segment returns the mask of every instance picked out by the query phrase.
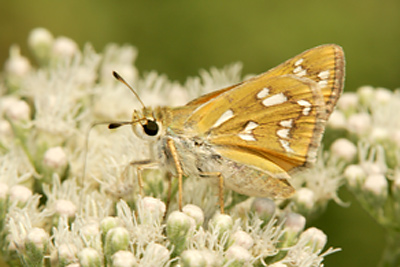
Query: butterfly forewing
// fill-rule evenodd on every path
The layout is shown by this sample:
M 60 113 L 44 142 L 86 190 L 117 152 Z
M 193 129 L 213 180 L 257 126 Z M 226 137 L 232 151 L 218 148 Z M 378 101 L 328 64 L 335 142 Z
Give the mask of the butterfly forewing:
M 304 52 L 273 69 L 237 85 L 217 91 L 212 97 L 201 97 L 202 101 L 198 102 L 190 102 L 198 105 L 193 112 L 185 121 L 184 128 L 196 133 L 209 141 L 218 152 L 230 159 L 244 164 L 257 167 L 277 177 L 304 166 L 313 161 L 323 132 L 325 121 L 329 116 L 342 90 L 344 67 L 344 59 L 342 49 L 335 45 L 324 45 Z
M 316 82 L 320 88 L 324 97 L 326 113 L 326 119 L 328 119 L 335 106 L 338 99 L 343 89 L 344 75 L 344 66 L 345 66 L 343 49 L 340 46 L 332 44 L 325 45 L 322 45 L 306 51 L 290 59 L 262 75 L 272 76 L 270 77 L 288 74 L 293 74 L 299 77 L 308 78 Z
M 205 105 L 192 115 L 192 119 L 197 121 L 196 125 L 202 125 L 203 121 L 208 121 L 213 114 L 221 116 L 216 121 L 204 134 L 215 149 L 235 161 L 244 161 L 249 160 L 248 164 L 266 170 L 271 170 L 271 163 L 276 165 L 274 173 L 287 172 L 297 167 L 302 166 L 315 157 L 315 151 L 322 133 L 323 112 L 324 104 L 321 93 L 313 81 L 299 78 L 292 75 L 285 75 L 276 77 L 253 80 L 230 92 L 228 96 L 217 98 L 212 106 Z M 218 109 L 219 106 L 230 107 L 225 111 Z M 229 118 L 223 115 L 227 113 L 232 114 Z M 242 95 L 242 90 L 246 90 L 247 94 Z M 207 112 L 209 116 L 204 116 L 203 112 Z M 195 131 L 201 131 L 198 127 Z

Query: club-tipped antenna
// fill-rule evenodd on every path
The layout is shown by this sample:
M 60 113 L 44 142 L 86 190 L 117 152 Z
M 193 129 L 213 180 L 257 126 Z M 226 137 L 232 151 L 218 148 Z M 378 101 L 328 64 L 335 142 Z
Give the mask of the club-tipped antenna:
M 136 92 L 116 71 L 113 71 L 113 76 L 119 81 L 128 87 L 131 91 L 136 97 L 139 101 L 141 104 L 144 109 L 145 107 L 145 105 L 144 104 L 137 93 Z

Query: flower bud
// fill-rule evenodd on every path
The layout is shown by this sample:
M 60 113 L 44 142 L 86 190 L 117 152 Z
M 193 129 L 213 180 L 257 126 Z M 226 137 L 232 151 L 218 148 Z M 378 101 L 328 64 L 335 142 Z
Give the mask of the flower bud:
M 142 212 L 141 221 L 143 223 L 150 223 L 154 221 L 154 220 L 159 222 L 163 219 L 166 209 L 165 203 L 163 202 L 159 199 L 151 197 L 145 197 L 141 200 L 142 202 L 143 208 Z
M 362 184 L 366 178 L 366 174 L 362 167 L 359 165 L 348 165 L 344 171 L 344 177 L 346 178 L 349 185 L 354 188 Z
M 21 84 L 23 80 L 23 79 L 31 70 L 31 65 L 28 59 L 20 55 L 20 48 L 15 45 L 10 48 L 10 55 L 9 59 L 5 62 L 5 67 L 4 67 L 6 75 L 6 80 L 10 88 L 18 88 Z
M 47 63 L 49 59 L 51 50 L 51 46 L 52 47 L 54 42 L 54 38 L 50 32 L 46 29 L 44 28 L 36 28 L 31 31 L 31 32 L 28 39 L 28 44 L 31 50 L 39 62 L 43 63 Z
M 44 253 L 46 252 L 48 245 L 49 240 L 49 236 L 47 232 L 46 232 L 41 228 L 32 228 L 28 233 L 26 237 L 25 246 L 27 258 L 29 259 L 28 262 L 34 266 L 38 266 L 43 264 Z
M 307 188 L 300 188 L 296 193 L 294 197 L 294 200 L 297 202 L 299 211 L 302 213 L 307 213 L 311 211 L 314 206 L 315 202 L 315 195 L 313 191 Z
M 283 242 L 282 243 L 282 247 L 288 247 L 294 245 L 297 238 L 301 231 L 303 231 L 304 227 L 305 227 L 306 221 L 305 217 L 297 213 L 290 213 L 286 215 L 284 226 L 285 233 Z
M 100 233 L 99 226 L 98 222 L 94 221 L 91 221 L 81 227 L 80 232 L 82 235 L 88 239 L 92 239 L 93 238 Z
M 374 98 L 376 103 L 378 103 L 384 105 L 388 103 L 392 98 L 393 96 L 393 92 L 385 88 L 379 87 L 381 88 L 376 88 L 375 92 L 375 96 Z
M 73 56 L 79 51 L 78 46 L 72 39 L 65 37 L 59 37 L 53 42 L 52 53 L 53 55 L 58 58 L 69 58 Z
M 347 162 L 351 162 L 355 157 L 357 153 L 357 147 L 351 142 L 349 140 L 344 138 L 341 138 L 334 141 L 330 148 L 333 154 L 340 158 L 345 160 Z
M 67 162 L 67 157 L 65 152 L 63 148 L 59 146 L 55 147 L 53 147 L 47 150 L 44 155 L 43 161 L 44 165 L 54 169 L 58 169 L 63 167 L 66 166 Z
M 44 231 L 44 229 L 34 227 L 36 228 L 32 228 L 29 232 L 26 239 L 27 239 L 26 242 L 31 243 L 35 245 L 37 249 L 44 250 L 47 246 L 48 240 L 49 242 L 49 237 L 48 233 Z
M 379 206 L 383 203 L 382 202 L 386 200 L 388 192 L 388 182 L 384 175 L 382 174 L 372 174 L 368 175 L 362 187 L 364 190 L 371 194 L 371 198 L 372 196 L 374 198 L 369 201 Z
M 366 133 L 370 130 L 371 126 L 371 118 L 369 114 L 365 113 L 358 113 L 350 116 L 348 120 L 348 130 L 356 134 L 361 135 Z
M 8 98 L 4 100 L 3 101 L 3 108 L 6 115 L 11 119 L 17 121 L 26 121 L 30 119 L 30 108 L 28 104 L 25 101 L 13 98 Z
M 361 103 L 366 106 L 369 106 L 371 102 L 375 101 L 374 97 L 375 91 L 373 87 L 371 86 L 361 86 L 357 91 L 357 95 L 359 96 L 360 100 Z
M 243 265 L 251 260 L 252 256 L 249 251 L 241 246 L 235 245 L 231 245 L 226 252 L 225 256 L 228 261 L 234 260 L 232 264 L 228 265 L 231 266 L 243 266 Z
M 75 217 L 77 210 L 77 208 L 75 204 L 69 200 L 59 199 L 55 201 L 55 210 L 58 215 L 63 216 L 68 216 L 66 217 L 71 218 Z
M 195 227 L 195 220 L 184 213 L 179 211 L 173 211 L 169 216 L 167 220 L 166 230 L 168 238 L 175 247 L 174 252 L 175 255 L 179 255 L 181 251 L 185 248 L 186 244 L 186 239 L 189 231 Z
M 329 126 L 334 129 L 341 129 L 346 127 L 346 118 L 342 111 L 336 110 L 334 110 L 331 115 L 328 121 L 328 126 Z
M 218 236 L 220 239 L 223 235 L 231 230 L 233 226 L 233 221 L 231 217 L 229 215 L 225 214 L 221 214 L 217 213 L 213 218 L 213 219 L 209 221 L 209 225 L 216 231 L 218 232 Z
M 194 249 L 190 249 L 183 252 L 181 256 L 181 261 L 182 267 L 206 267 L 207 265 L 206 258 L 205 260 L 204 256 L 202 252 Z
M 196 227 L 198 227 L 202 225 L 204 221 L 204 214 L 202 210 L 197 206 L 190 204 L 186 205 L 185 205 L 182 210 L 183 212 L 184 213 L 194 219 L 196 223 Z
M 10 188 L 10 193 L 9 191 L 11 201 L 15 201 L 21 204 L 25 204 L 29 199 L 32 195 L 32 191 L 26 187 L 24 186 L 19 185 L 15 185 Z
M 319 253 L 324 247 L 325 246 L 327 241 L 327 237 L 325 233 L 324 233 L 320 230 L 314 227 L 311 227 L 306 230 L 300 235 L 300 240 L 308 240 L 308 246 L 313 249 L 314 254 L 315 252 Z
M 58 251 L 58 261 L 60 266 L 64 266 L 68 264 L 69 263 L 71 263 L 76 259 L 78 251 L 77 247 L 73 244 L 71 243 L 67 243 L 69 244 L 60 244 L 57 249 Z
M 126 251 L 121 250 L 112 255 L 112 266 L 115 267 L 131 267 L 138 266 L 137 260 L 136 259 L 133 253 Z
M 97 250 L 93 249 L 95 248 L 85 247 L 87 248 L 83 248 L 78 254 L 79 264 L 80 262 L 81 267 L 98 267 L 102 266 L 101 262 L 101 257 Z
M 247 233 L 241 230 L 237 230 L 232 236 L 233 241 L 234 241 L 233 245 L 241 246 L 242 247 L 248 250 L 249 249 L 254 245 L 254 241 L 252 237 Z
M 338 108 L 339 108 L 344 111 L 350 111 L 355 109 L 358 104 L 359 99 L 357 94 L 350 92 L 346 92 L 340 97 L 337 103 Z
M 165 246 L 155 243 L 150 243 L 146 248 L 144 255 L 141 261 L 142 265 L 146 265 L 153 266 L 157 265 L 164 266 L 169 260 L 170 256 L 170 252 Z
M 104 236 L 105 235 L 106 235 L 110 229 L 114 228 L 120 225 L 120 221 L 119 218 L 114 217 L 110 216 L 103 218 L 100 223 L 100 228 Z
M 276 211 L 276 205 L 274 201 L 268 198 L 255 198 L 252 204 L 252 211 L 253 209 L 258 216 L 258 217 L 266 222 L 268 222 L 274 215 Z
M 109 257 L 119 250 L 127 250 L 129 245 L 129 233 L 127 229 L 122 227 L 117 227 L 110 229 L 106 235 L 106 239 L 104 247 L 104 252 L 107 257 Z

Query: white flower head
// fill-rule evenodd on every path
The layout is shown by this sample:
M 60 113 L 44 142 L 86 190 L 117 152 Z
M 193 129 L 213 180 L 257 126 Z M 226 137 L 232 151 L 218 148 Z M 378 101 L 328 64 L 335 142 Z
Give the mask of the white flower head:
M 204 213 L 200 208 L 196 206 L 191 204 L 186 204 L 182 209 L 183 213 L 191 217 L 195 220 L 196 224 L 197 227 L 203 224 L 204 220 Z
M 253 246 L 254 242 L 253 238 L 247 233 L 245 231 L 239 230 L 234 233 L 233 232 L 232 239 L 234 240 L 234 244 L 238 246 L 242 246 L 244 248 L 248 250 Z
M 51 48 L 52 47 L 54 42 L 54 38 L 53 36 L 47 29 L 43 28 L 36 28 L 31 31 L 31 32 L 28 38 L 28 44 L 30 48 L 39 61 L 43 62 L 47 62 L 48 61 L 50 56 Z
M 365 180 L 363 185 L 363 189 L 381 198 L 385 198 L 387 195 L 388 186 L 388 182 L 385 176 L 381 174 L 372 174 L 368 176 L 367 176 L 366 180 Z
M 7 98 L 2 101 L 3 108 L 5 113 L 10 119 L 18 121 L 26 121 L 30 119 L 30 117 L 31 111 L 29 106 L 25 101 L 12 98 Z
M 38 249 L 43 250 L 44 250 L 47 245 L 47 244 L 49 241 L 49 236 L 47 232 L 44 229 L 35 227 L 36 228 L 32 228 L 27 235 L 26 242 L 29 242 L 34 244 Z
M 315 196 L 314 192 L 310 189 L 306 188 L 300 188 L 300 189 L 296 191 L 296 193 L 295 198 L 297 203 L 302 207 L 307 210 L 311 210 L 313 208 L 315 201 Z
M 57 169 L 63 167 L 67 164 L 67 156 L 63 148 L 59 146 L 55 147 L 53 147 L 48 149 L 44 154 L 43 163 L 48 166 L 52 168 Z
M 182 253 L 181 258 L 181 262 L 182 266 L 187 267 L 205 267 L 207 266 L 207 262 L 202 252 L 194 249 L 189 249 L 191 250 L 186 250 Z
M 345 170 L 344 171 L 344 175 L 347 180 L 348 184 L 352 187 L 354 187 L 358 186 L 362 184 L 366 177 L 366 174 L 364 170 L 360 165 L 354 165 L 356 164 L 347 166 Z
M 340 109 L 345 111 L 354 110 L 358 104 L 359 100 L 357 94 L 349 92 L 346 92 L 340 97 L 337 104 Z
M 71 201 L 62 199 L 58 199 L 55 203 L 55 212 L 61 216 L 66 216 L 70 218 L 74 217 L 76 215 L 77 209 L 76 205 Z
M 306 223 L 306 221 L 305 217 L 300 214 L 296 213 L 291 213 L 287 214 L 284 225 L 286 230 L 289 231 L 297 233 L 303 231 Z
M 347 123 L 346 117 L 345 116 L 343 112 L 339 110 L 334 110 L 330 116 L 329 120 L 328 121 L 328 126 L 329 126 L 334 129 L 341 129 L 346 127 Z
M 252 255 L 251 254 L 247 249 L 242 246 L 236 245 L 231 245 L 226 252 L 226 259 L 231 260 L 229 261 L 233 260 L 242 264 L 243 264 L 250 261 L 252 259 Z
M 101 256 L 98 252 L 98 251 L 93 248 L 89 247 L 82 249 L 78 254 L 78 256 L 79 262 L 82 267 L 97 266 L 101 266 L 101 261 L 102 263 Z
M 62 58 L 69 58 L 75 55 L 79 51 L 76 42 L 75 42 L 71 39 L 67 37 L 57 37 L 53 43 L 52 52 L 55 57 Z
M 330 149 L 331 149 L 332 153 L 338 157 L 343 159 L 348 162 L 350 162 L 354 159 L 357 154 L 357 147 L 351 142 L 348 139 L 342 138 L 335 140 Z
M 349 131 L 355 133 L 359 135 L 363 135 L 367 133 L 371 128 L 371 117 L 369 114 L 365 113 L 356 113 L 351 115 L 348 119 L 348 126 Z
M 28 188 L 24 186 L 20 185 L 16 185 L 12 187 L 11 187 L 9 192 L 11 201 L 15 201 L 21 203 L 25 203 L 30 199 L 32 195 L 32 191 Z
M 6 62 L 4 68 L 5 66 L 6 77 L 8 84 L 11 88 L 16 88 L 20 86 L 23 81 L 23 77 L 24 78 L 29 75 L 30 72 L 32 68 L 30 63 L 28 59 L 24 57 L 20 54 L 20 48 L 15 45 L 10 48 L 10 56 L 8 60 Z
M 119 250 L 121 251 L 119 251 L 112 255 L 112 266 L 117 267 L 131 267 L 138 266 L 138 264 L 134 254 L 129 251 Z

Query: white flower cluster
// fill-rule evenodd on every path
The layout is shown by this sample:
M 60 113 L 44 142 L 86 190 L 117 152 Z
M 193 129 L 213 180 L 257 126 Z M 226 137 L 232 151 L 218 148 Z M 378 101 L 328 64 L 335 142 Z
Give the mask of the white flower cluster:
M 400 145 L 400 121 L 398 117 L 400 104 L 400 90 L 393 91 L 383 88 L 375 88 L 368 86 L 363 86 L 354 93 L 345 93 L 338 102 L 338 110 L 332 115 L 331 126 L 338 131 L 345 131 L 342 138 L 335 141 L 331 147 L 332 153 L 345 162 L 344 176 L 350 189 L 356 196 L 362 206 L 383 226 L 389 230 L 397 232 L 400 226 Z
M 138 101 L 124 86 L 113 79 L 111 72 L 115 69 L 132 84 L 146 105 L 182 105 L 199 95 L 240 81 L 241 65 L 235 64 L 220 70 L 202 71 L 199 77 L 190 78 L 184 85 L 169 81 L 166 76 L 151 72 L 141 76 L 133 64 L 138 52 L 131 46 L 108 45 L 103 53 L 96 53 L 88 43 L 82 52 L 74 41 L 65 37 L 55 37 L 45 29 L 39 28 L 31 32 L 28 43 L 36 62 L 32 64 L 27 58 L 21 55 L 18 46 L 12 47 L 0 81 L 0 237 L 2 260 L 12 266 L 164 266 L 180 264 L 178 266 L 322 266 L 323 257 L 336 250 L 321 252 L 327 241 L 326 234 L 315 228 L 304 229 L 306 217 L 289 210 L 290 204 L 284 211 L 270 199 L 247 199 L 233 192 L 227 192 L 225 197 L 228 215 L 217 213 L 217 189 L 206 181 L 189 177 L 184 182 L 184 203 L 190 203 L 178 212 L 176 197 L 172 198 L 167 211 L 166 203 L 169 195 L 168 181 L 159 169 L 144 172 L 144 194 L 151 197 L 139 197 L 135 170 L 130 167 L 130 162 L 147 158 L 149 152 L 146 143 L 135 138 L 128 126 L 111 132 L 104 126 L 90 127 L 95 121 L 128 121 L 135 106 L 140 107 Z M 298 193 L 294 201 L 297 205 L 295 211 L 306 214 L 313 209 L 313 203 L 337 199 L 336 190 L 340 184 L 334 162 L 322 162 L 309 176 L 313 177 Z M 177 181 L 173 181 L 171 193 L 176 196 Z

